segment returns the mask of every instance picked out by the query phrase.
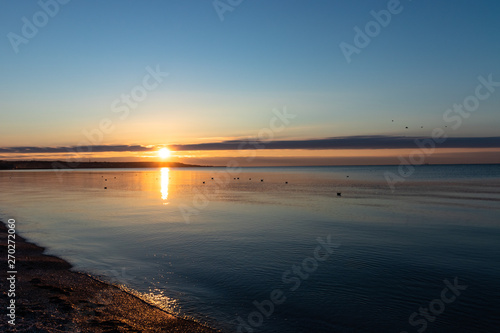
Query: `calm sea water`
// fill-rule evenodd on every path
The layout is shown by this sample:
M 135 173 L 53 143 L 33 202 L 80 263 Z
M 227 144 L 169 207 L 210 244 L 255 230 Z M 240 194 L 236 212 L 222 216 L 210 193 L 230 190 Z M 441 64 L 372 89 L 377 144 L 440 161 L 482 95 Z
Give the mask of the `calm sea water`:
M 398 173 L 397 167 L 382 166 L 370 167 L 246 168 L 231 171 L 221 168 L 124 170 L 79 170 L 57 173 L 50 171 L 0 171 L 0 210 L 2 219 L 15 218 L 21 234 L 74 264 L 75 268 L 119 285 L 162 308 L 230 332 L 498 332 L 500 325 L 500 218 L 500 165 L 473 166 L 420 166 L 411 174 L 399 174 L 402 180 L 391 191 L 385 179 L 384 172 Z

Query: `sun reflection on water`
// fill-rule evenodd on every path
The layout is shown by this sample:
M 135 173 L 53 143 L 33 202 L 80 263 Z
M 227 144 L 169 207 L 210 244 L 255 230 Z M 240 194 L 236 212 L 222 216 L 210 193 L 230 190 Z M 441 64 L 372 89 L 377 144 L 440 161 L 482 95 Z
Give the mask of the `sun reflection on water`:
M 167 200 L 168 198 L 169 177 L 169 168 L 161 168 L 161 192 L 162 200 Z M 168 203 L 163 203 L 166 204 Z

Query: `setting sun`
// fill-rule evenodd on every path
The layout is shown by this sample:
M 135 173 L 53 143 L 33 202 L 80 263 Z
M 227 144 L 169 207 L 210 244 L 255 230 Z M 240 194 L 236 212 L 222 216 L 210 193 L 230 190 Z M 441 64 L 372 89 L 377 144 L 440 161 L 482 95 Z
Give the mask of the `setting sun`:
M 167 148 L 163 148 L 158 151 L 158 153 L 160 158 L 164 159 L 170 157 L 171 153 L 169 149 Z

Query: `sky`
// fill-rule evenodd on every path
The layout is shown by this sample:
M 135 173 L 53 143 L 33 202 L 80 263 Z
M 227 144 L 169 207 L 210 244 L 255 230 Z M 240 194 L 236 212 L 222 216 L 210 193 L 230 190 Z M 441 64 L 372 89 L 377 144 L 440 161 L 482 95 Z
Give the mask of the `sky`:
M 238 158 L 243 165 L 314 165 L 398 163 L 417 154 L 424 155 L 426 163 L 500 163 L 500 38 L 500 2 L 492 0 L 479 1 L 409 0 L 371 1 L 325 0 L 308 1 L 288 0 L 218 0 L 214 1 L 158 0 L 101 1 L 61 0 L 20 1 L 0 0 L 0 159 L 158 160 L 157 150 L 167 146 L 171 151 L 170 161 L 216 165 Z

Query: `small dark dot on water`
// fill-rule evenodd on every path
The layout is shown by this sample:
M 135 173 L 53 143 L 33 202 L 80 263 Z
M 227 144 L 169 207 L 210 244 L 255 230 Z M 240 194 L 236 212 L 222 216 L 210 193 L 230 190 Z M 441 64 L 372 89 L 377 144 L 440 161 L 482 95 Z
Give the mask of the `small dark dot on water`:
M 212 180 L 214 180 L 213 176 L 211 179 Z
M 341 196 L 341 192 L 339 192 L 338 191 L 337 196 Z
M 251 178 L 248 179 L 251 180 Z
M 205 181 L 203 181 L 203 184 L 205 184 Z
M 261 183 L 262 182 L 265 180 L 261 179 Z
M 286 184 L 288 184 L 287 180 L 285 183 Z
M 107 187 L 104 187 L 104 189 L 107 189 Z

